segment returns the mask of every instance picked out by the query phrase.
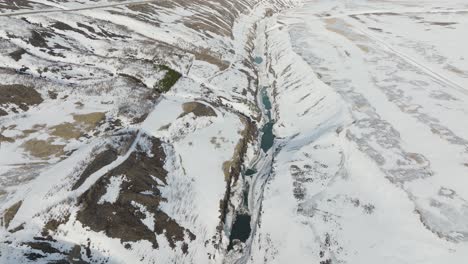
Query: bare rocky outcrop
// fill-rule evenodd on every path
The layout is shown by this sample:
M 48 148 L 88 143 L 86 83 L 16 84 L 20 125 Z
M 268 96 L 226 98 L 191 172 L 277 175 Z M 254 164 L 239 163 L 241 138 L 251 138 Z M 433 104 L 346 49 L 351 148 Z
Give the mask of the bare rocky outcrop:
M 72 191 L 77 189 L 85 182 L 88 177 L 105 166 L 116 160 L 118 156 L 118 153 L 114 148 L 110 147 L 109 148 L 102 152 L 96 155 L 96 156 L 92 162 L 88 165 L 80 176 L 79 178 L 72 187 Z
M 43 102 L 40 92 L 39 94 L 34 88 L 27 86 L 19 84 L 13 84 L 11 85 L 0 85 L 0 107 L 5 107 L 10 104 L 19 107 L 21 110 L 26 111 L 30 108 L 28 106 L 37 105 Z M 0 116 L 5 115 L 6 111 L 1 109 L 0 110 Z
M 154 248 L 158 248 L 156 234 L 165 235 L 171 247 L 175 248 L 177 242 L 183 242 L 187 236 L 190 240 L 195 240 L 195 235 L 177 223 L 159 208 L 160 202 L 164 200 L 160 193 L 158 186 L 166 183 L 167 171 L 163 168 L 166 156 L 159 139 L 142 136 L 135 149 L 126 160 L 103 176 L 87 191 L 79 199 L 79 204 L 82 206 L 77 215 L 77 220 L 95 231 L 104 231 L 108 237 L 119 238 L 123 242 L 131 242 L 143 240 L 151 241 Z M 102 196 L 106 194 L 111 178 L 117 176 L 122 178 L 115 203 L 107 202 L 100 202 Z M 141 221 L 147 218 L 150 213 L 154 219 L 154 227 L 148 226 Z M 182 245 L 184 252 L 187 246 Z
M 1 220 L 3 227 L 4 225 L 7 229 L 8 228 L 10 223 L 13 219 L 18 211 L 22 204 L 22 201 L 19 201 L 11 206 L 5 211 Z

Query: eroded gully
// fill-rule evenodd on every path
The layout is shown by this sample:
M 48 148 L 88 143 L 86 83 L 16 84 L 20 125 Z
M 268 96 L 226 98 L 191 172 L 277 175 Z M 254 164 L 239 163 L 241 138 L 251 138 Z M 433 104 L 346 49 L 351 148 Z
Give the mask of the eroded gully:
M 242 172 L 242 176 L 244 184 L 243 188 L 243 201 L 236 210 L 236 215 L 231 229 L 230 236 L 229 251 L 225 263 L 237 263 L 235 264 L 247 263 L 250 256 L 252 241 L 255 235 L 261 216 L 261 211 L 264 189 L 272 172 L 272 166 L 275 154 L 275 150 L 277 145 L 273 129 L 275 121 L 272 109 L 272 86 L 268 77 L 268 72 L 269 62 L 266 50 L 266 27 L 268 20 L 274 18 L 268 17 L 257 23 L 257 32 L 256 47 L 254 51 L 254 61 L 256 65 L 258 76 L 257 104 L 262 113 L 262 117 L 260 133 L 260 145 L 256 154 L 250 163 Z

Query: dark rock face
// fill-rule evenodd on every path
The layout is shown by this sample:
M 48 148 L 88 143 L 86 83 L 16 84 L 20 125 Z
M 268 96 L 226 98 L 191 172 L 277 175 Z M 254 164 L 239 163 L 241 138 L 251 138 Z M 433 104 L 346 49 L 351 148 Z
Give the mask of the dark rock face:
M 32 31 L 31 33 L 31 37 L 29 39 L 30 44 L 34 46 L 34 47 L 38 47 L 47 48 L 47 42 L 45 39 L 46 37 L 50 37 L 51 35 L 45 32 Z
M 61 259 L 55 261 L 51 261 L 47 262 L 56 264 L 61 263 L 70 264 L 68 263 L 79 264 L 88 264 L 89 262 L 83 260 L 82 251 L 83 248 L 88 258 L 92 258 L 91 253 L 89 246 L 83 245 L 74 245 L 70 250 L 66 251 L 62 251 L 56 248 L 55 245 L 57 241 L 52 239 L 48 238 L 35 237 L 35 241 L 31 241 L 23 244 L 33 250 L 32 252 L 28 252 L 24 254 L 28 259 L 33 260 L 37 260 L 43 258 L 45 258 L 51 254 L 55 254 L 61 258 Z
M 35 250 L 37 250 L 42 251 L 42 252 L 47 254 L 60 253 L 60 251 L 52 246 L 51 245 L 50 243 L 41 241 L 42 242 L 29 242 L 25 244 L 29 246 L 29 247 Z
M 24 111 L 27 111 L 31 105 L 35 105 L 39 104 L 43 102 L 43 100 L 41 96 L 34 88 L 18 84 L 14 84 L 12 85 L 0 85 L 0 106 L 4 106 L 8 104 L 13 104 L 17 106 Z M 6 112 L 0 109 L 0 115 L 4 115 Z
M 4 212 L 2 220 L 2 225 L 8 228 L 11 221 L 15 216 L 22 204 L 22 201 L 20 201 L 14 204 Z
M 12 58 L 16 61 L 19 61 L 26 52 L 24 49 L 21 48 L 17 50 L 13 52 L 12 52 L 9 54 L 11 58 Z
M 79 204 L 83 206 L 77 215 L 77 220 L 95 231 L 104 231 L 108 237 L 120 238 L 122 242 L 129 242 L 143 240 L 147 240 L 151 242 L 154 248 L 158 248 L 156 234 L 164 234 L 172 248 L 176 247 L 176 241 L 184 241 L 186 234 L 192 241 L 196 237 L 188 230 L 184 228 L 159 209 L 159 205 L 162 200 L 158 186 L 161 182 L 166 183 L 167 172 L 163 168 L 166 156 L 159 139 L 146 137 L 140 140 L 135 149 L 126 160 L 102 177 L 87 191 L 79 199 Z M 99 204 L 100 198 L 105 194 L 111 178 L 116 176 L 124 177 L 120 187 L 119 195 L 115 203 L 104 202 Z M 154 231 L 140 221 L 146 218 L 145 213 L 141 211 L 141 206 L 154 215 Z M 142 142 L 149 142 L 150 147 L 144 146 Z M 182 244 L 182 249 L 186 249 Z
M 72 190 L 76 190 L 78 188 L 85 182 L 88 177 L 105 166 L 106 166 L 116 160 L 118 156 L 118 154 L 116 150 L 112 148 L 110 148 L 98 154 L 95 158 L 86 168 L 81 175 L 77 182 L 73 185 Z

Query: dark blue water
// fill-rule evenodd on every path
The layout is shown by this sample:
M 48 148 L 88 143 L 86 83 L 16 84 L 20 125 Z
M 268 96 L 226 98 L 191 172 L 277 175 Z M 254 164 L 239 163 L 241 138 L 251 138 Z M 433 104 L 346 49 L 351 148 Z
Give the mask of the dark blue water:
M 266 123 L 262 129 L 263 134 L 262 136 L 261 143 L 261 147 L 264 152 L 266 152 L 273 146 L 275 135 L 274 137 L 273 131 L 273 127 L 274 123 L 270 121 L 271 122 Z
M 256 172 L 257 174 L 257 170 L 255 169 L 250 168 L 246 170 L 244 174 L 246 175 L 244 176 L 251 176 L 255 174 Z
M 263 60 L 262 58 L 257 56 L 257 57 L 254 58 L 255 63 L 260 64 L 264 61 Z
M 275 137 L 273 133 L 273 127 L 274 123 L 271 119 L 271 113 L 272 105 L 270 100 L 266 91 L 266 87 L 264 87 L 261 92 L 263 106 L 267 111 L 267 118 L 270 120 L 263 126 L 262 131 L 263 133 L 261 141 L 261 147 L 264 152 L 267 152 L 273 145 Z
M 237 239 L 241 241 L 244 242 L 249 238 L 251 231 L 250 223 L 251 219 L 251 216 L 246 214 L 238 214 L 236 218 L 232 228 L 230 238 L 230 242 L 228 246 L 228 250 L 231 250 L 233 247 L 233 242 L 236 238 Z
M 262 98 L 262 103 L 265 109 L 269 111 L 268 112 L 272 109 L 272 105 L 267 93 L 266 88 L 268 87 L 264 87 L 261 92 Z

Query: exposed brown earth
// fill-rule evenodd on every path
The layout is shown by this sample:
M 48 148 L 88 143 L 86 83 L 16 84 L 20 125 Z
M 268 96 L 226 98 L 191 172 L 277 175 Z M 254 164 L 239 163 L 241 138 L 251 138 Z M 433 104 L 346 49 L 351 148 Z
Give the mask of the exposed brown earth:
M 22 147 L 32 155 L 38 158 L 45 159 L 51 156 L 56 156 L 56 157 L 60 156 L 64 154 L 64 149 L 65 145 L 55 145 L 51 139 L 47 140 L 43 140 L 31 139 L 22 144 Z
M 187 102 L 182 105 L 183 111 L 184 111 L 179 117 L 179 118 L 191 113 L 198 117 L 203 116 L 212 116 L 216 117 L 217 115 L 215 111 L 210 106 L 197 102 Z
M 0 143 L 3 142 L 9 142 L 11 143 L 15 141 L 13 138 L 7 137 L 1 134 L 0 135 Z
M 195 58 L 198 60 L 205 61 L 211 64 L 216 65 L 219 69 L 221 71 L 225 70 L 229 67 L 229 63 L 214 55 L 211 55 L 214 53 L 209 50 L 204 49 L 199 51 L 194 52 Z
M 176 241 L 183 241 L 187 235 L 192 241 L 196 237 L 188 230 L 179 225 L 159 208 L 159 204 L 165 198 L 161 197 L 156 178 L 165 184 L 167 173 L 163 168 L 166 156 L 158 138 L 143 138 L 151 142 L 151 155 L 148 154 L 144 145 L 149 143 L 139 144 L 126 160 L 103 176 L 87 191 L 79 199 L 79 203 L 82 207 L 77 214 L 77 220 L 95 231 L 104 231 L 108 237 L 120 238 L 122 242 L 129 242 L 143 240 L 151 241 L 154 248 L 159 248 L 155 233 L 160 234 L 164 233 L 171 247 L 176 248 Z M 112 203 L 106 202 L 99 204 L 100 199 L 106 192 L 111 178 L 117 176 L 124 177 L 116 202 Z M 145 214 L 141 212 L 140 207 L 144 208 L 155 216 L 154 231 L 140 221 L 146 218 Z
M 15 51 L 10 53 L 9 56 L 15 60 L 16 61 L 18 61 L 23 57 L 21 56 L 27 52 L 23 49 L 21 48 Z
M 11 221 L 15 216 L 22 204 L 22 201 L 20 201 L 14 204 L 5 211 L 1 220 L 3 227 L 4 225 L 7 229 L 8 228 Z
M 116 160 L 118 156 L 118 153 L 114 148 L 110 147 L 110 148 L 96 155 L 96 156 L 92 162 L 88 165 L 75 183 L 72 188 L 72 190 L 76 190 L 78 188 L 85 182 L 88 177 L 105 166 Z
M 19 84 L 15 84 L 11 85 L 0 85 L 0 106 L 5 106 L 8 104 L 13 104 L 17 106 L 24 111 L 27 111 L 31 105 L 35 105 L 39 104 L 43 102 L 43 100 L 41 96 L 34 88 L 26 86 Z M 0 117 L 2 114 L 0 111 Z
M 93 113 L 78 115 L 74 115 L 73 117 L 75 121 L 80 123 L 87 127 L 88 128 L 95 128 L 98 124 L 99 123 L 105 119 L 105 113 L 99 112 L 93 112 Z
M 65 123 L 51 127 L 52 130 L 51 135 L 57 136 L 66 139 L 74 139 L 78 138 L 83 135 L 81 131 L 78 127 L 71 123 Z
M 61 252 L 57 249 L 51 246 L 50 243 L 42 241 L 38 242 L 28 242 L 24 244 L 26 245 L 33 249 L 41 251 L 44 253 L 49 254 L 55 253 L 59 253 Z
M 85 133 L 90 131 L 97 127 L 99 123 L 105 119 L 105 113 L 99 112 L 92 113 L 80 115 L 73 115 L 75 122 L 71 123 L 68 122 L 57 125 L 50 128 L 52 131 L 50 134 L 67 140 L 72 139 L 77 139 L 85 134 Z
M 42 231 L 42 235 L 44 236 L 48 236 L 49 235 L 49 231 L 55 232 L 61 224 L 66 224 L 64 223 L 68 222 L 70 215 L 68 214 L 61 216 L 61 218 L 59 219 L 54 218 L 49 220 L 44 226 Z
M 49 90 L 48 93 L 49 98 L 53 99 L 53 100 L 57 99 L 58 95 L 58 93 L 52 90 Z
M 236 182 L 240 174 L 241 166 L 244 160 L 245 155 L 247 150 L 248 144 L 250 142 L 255 138 L 256 133 L 256 127 L 254 123 L 248 118 L 244 116 L 239 115 L 243 123 L 245 128 L 241 133 L 241 138 L 236 147 L 234 151 L 233 157 L 230 161 L 226 161 L 223 165 L 224 174 L 225 174 L 226 181 L 232 181 Z
M 83 260 L 81 251 L 84 251 L 88 258 L 91 258 L 91 251 L 89 246 L 90 242 L 88 239 L 88 245 L 74 245 L 70 251 L 64 251 L 57 249 L 54 245 L 57 241 L 53 239 L 50 236 L 45 238 L 41 237 L 34 237 L 35 241 L 23 243 L 23 245 L 27 246 L 33 250 L 41 252 L 43 254 L 32 252 L 24 254 L 28 259 L 33 260 L 41 259 L 45 257 L 49 254 L 59 254 L 62 259 L 47 263 L 52 263 L 57 264 L 62 263 L 66 264 L 70 263 L 77 264 L 85 264 L 90 263 Z

